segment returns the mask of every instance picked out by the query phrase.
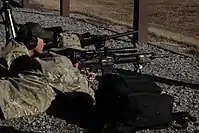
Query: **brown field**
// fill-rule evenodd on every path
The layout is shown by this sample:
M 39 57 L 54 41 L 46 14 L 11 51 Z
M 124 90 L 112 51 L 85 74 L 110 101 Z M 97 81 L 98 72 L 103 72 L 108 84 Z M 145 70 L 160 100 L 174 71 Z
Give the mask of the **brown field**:
M 199 0 L 148 0 L 149 15 L 148 19 L 149 25 L 157 28 L 161 28 L 192 37 L 199 39 Z M 127 22 L 128 23 L 132 23 L 132 0 L 70 0 L 71 5 L 70 6 L 70 11 L 73 12 L 82 12 L 90 14 L 98 15 L 109 18 L 119 21 Z M 38 3 L 43 4 L 45 8 L 59 10 L 59 0 L 33 0 Z

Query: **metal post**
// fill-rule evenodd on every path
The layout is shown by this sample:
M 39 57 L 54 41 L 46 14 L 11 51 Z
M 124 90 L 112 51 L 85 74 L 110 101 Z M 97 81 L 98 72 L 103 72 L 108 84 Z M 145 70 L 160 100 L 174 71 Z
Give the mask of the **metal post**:
M 133 38 L 134 38 L 135 43 L 141 42 L 142 43 L 147 43 L 148 41 L 148 11 L 147 0 L 134 0 L 134 6 L 133 25 L 133 29 L 134 31 L 138 31 L 138 33 L 135 33 Z
M 29 6 L 29 0 L 22 0 L 22 4 L 23 8 L 28 8 Z
M 69 17 L 70 1 L 71 0 L 60 0 L 60 15 L 65 17 Z

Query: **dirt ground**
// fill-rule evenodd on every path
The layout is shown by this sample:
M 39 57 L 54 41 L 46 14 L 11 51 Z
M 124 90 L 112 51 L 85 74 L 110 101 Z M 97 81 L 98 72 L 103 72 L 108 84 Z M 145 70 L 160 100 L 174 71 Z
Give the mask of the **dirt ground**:
M 148 18 L 149 26 L 153 26 L 153 27 L 166 29 L 175 32 L 180 33 L 187 36 L 193 37 L 199 39 L 199 0 L 148 0 L 149 15 Z M 73 12 L 82 12 L 90 14 L 94 14 L 113 19 L 119 21 L 127 22 L 128 23 L 132 23 L 132 0 L 70 0 L 70 11 Z M 46 8 L 52 9 L 59 10 L 59 0 L 33 0 L 41 4 Z

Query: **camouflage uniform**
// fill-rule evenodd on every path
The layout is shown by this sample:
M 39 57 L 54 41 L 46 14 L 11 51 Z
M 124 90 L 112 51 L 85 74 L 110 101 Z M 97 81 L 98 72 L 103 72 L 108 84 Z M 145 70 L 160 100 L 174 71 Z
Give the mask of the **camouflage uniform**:
M 11 77 L 1 78 L 0 83 L 0 106 L 6 120 L 7 119 L 37 114 L 43 112 L 49 107 L 51 103 L 54 99 L 56 95 L 53 89 L 56 89 L 62 92 L 68 92 L 77 91 L 84 92 L 90 94 L 94 99 L 94 93 L 92 89 L 88 87 L 88 83 L 86 77 L 80 73 L 80 71 L 76 68 L 73 65 L 69 58 L 61 55 L 55 55 L 52 57 L 36 58 L 40 63 L 42 67 L 42 71 L 29 71 L 27 75 L 22 73 L 18 74 L 19 78 Z M 13 61 L 18 57 L 24 55 L 29 55 L 28 50 L 23 44 L 19 44 L 13 40 L 2 50 L 3 54 L 2 57 L 6 59 L 8 64 L 8 69 Z M 64 44 L 62 48 L 52 49 L 55 51 L 61 50 L 63 48 L 71 47 L 78 49 L 80 44 L 78 37 L 74 35 L 66 34 L 62 36 L 63 45 Z M 84 49 L 79 48 L 80 50 Z
M 5 118 L 5 119 L 9 119 L 19 117 L 30 115 L 34 115 L 40 112 L 42 112 L 46 110 L 50 105 L 52 101 L 55 97 L 55 93 L 51 87 L 47 82 L 45 78 L 41 72 L 39 71 L 28 71 L 29 74 L 25 74 L 21 73 L 16 77 L 1 77 L 0 84 L 0 106 Z M 23 45 L 18 43 L 13 40 L 12 39 L 6 48 L 2 49 L 3 53 L 2 57 L 6 59 L 8 64 L 8 70 L 10 66 L 13 60 L 14 60 L 20 56 L 29 54 L 27 48 Z

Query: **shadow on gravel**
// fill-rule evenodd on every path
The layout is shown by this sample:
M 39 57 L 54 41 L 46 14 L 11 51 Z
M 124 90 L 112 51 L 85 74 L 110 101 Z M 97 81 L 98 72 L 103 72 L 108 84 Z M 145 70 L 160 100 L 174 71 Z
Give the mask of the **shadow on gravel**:
M 68 92 L 64 93 L 59 93 L 53 102 L 52 102 L 50 107 L 46 111 L 48 115 L 51 115 L 57 118 L 64 119 L 68 123 L 77 125 L 81 127 L 85 127 L 89 126 L 87 125 L 91 117 L 94 102 L 92 97 L 89 95 L 85 93 L 81 92 Z
M 28 132 L 18 131 L 13 128 L 14 127 L 11 127 L 7 126 L 9 127 L 5 126 L 1 126 L 0 129 L 0 133 L 35 133 L 33 132 Z
M 66 121 L 66 123 L 73 124 L 85 129 L 86 129 L 87 133 L 101 133 L 102 129 L 104 132 L 104 127 L 106 123 L 110 127 L 106 130 L 112 130 L 112 126 L 115 122 L 124 118 L 124 113 L 126 110 L 126 106 L 128 99 L 126 95 L 128 90 L 127 84 L 126 83 L 123 78 L 120 77 L 116 75 L 110 75 L 112 74 L 108 75 L 103 75 L 103 76 L 99 81 L 98 89 L 95 94 L 95 105 L 93 98 L 88 94 L 81 92 L 70 92 L 62 93 L 58 91 L 56 91 L 58 95 L 55 99 L 51 104 L 51 106 L 47 109 L 46 113 L 55 117 L 58 118 L 62 119 Z M 106 133 L 112 133 L 107 131 L 106 131 Z
M 155 82 L 164 83 L 168 85 L 172 85 L 181 86 L 189 87 L 190 88 L 199 90 L 199 84 L 188 83 L 181 81 L 173 80 L 165 78 L 155 76 L 146 74 L 136 74 L 135 72 L 128 70 L 120 69 L 116 69 L 115 67 L 114 72 L 119 73 L 125 76 L 126 77 L 124 77 L 129 86 L 131 86 L 135 88 L 142 88 L 140 89 L 148 87 L 150 90 L 150 86 L 153 85 L 153 87 L 157 87 L 158 86 L 153 84 L 156 84 L 152 82 Z

